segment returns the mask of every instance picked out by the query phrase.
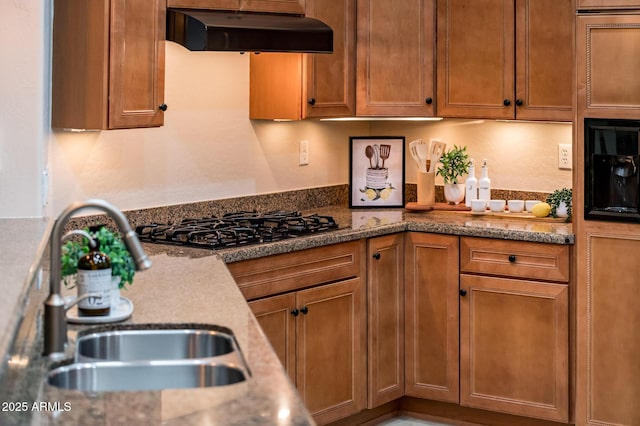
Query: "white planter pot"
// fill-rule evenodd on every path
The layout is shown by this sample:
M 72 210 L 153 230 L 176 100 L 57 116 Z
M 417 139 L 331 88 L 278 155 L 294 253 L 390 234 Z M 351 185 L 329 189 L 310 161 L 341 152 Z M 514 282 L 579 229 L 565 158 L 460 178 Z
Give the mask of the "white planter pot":
M 458 183 L 456 184 L 444 184 L 444 193 L 446 201 L 450 204 L 456 205 L 463 201 L 465 196 L 465 183 Z
M 115 310 L 118 306 L 120 301 L 120 292 L 119 285 L 121 280 L 121 276 L 112 276 L 111 279 L 110 303 L 111 308 Z
M 568 217 L 568 209 L 566 203 L 562 200 L 558 205 L 556 209 L 556 216 L 559 217 L 564 218 Z

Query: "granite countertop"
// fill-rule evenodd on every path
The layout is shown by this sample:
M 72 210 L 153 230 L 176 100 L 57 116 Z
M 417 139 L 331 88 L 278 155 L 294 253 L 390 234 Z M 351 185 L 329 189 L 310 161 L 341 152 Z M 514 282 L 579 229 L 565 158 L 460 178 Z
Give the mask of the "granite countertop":
M 403 209 L 350 209 L 338 206 L 329 206 L 304 212 L 332 216 L 339 226 L 338 230 L 297 239 L 289 239 L 268 244 L 218 250 L 218 255 L 227 263 L 309 248 L 383 235 L 398 232 L 410 231 L 481 237 L 555 244 L 575 244 L 575 238 L 571 223 L 565 223 L 562 219 L 540 218 L 530 218 L 520 215 L 513 215 L 512 219 L 508 213 L 499 214 L 444 211 L 414 212 Z
M 234 332 L 252 375 L 247 382 L 215 388 L 170 390 L 151 392 L 121 392 L 91 395 L 78 392 L 62 390 L 43 384 L 43 376 L 52 365 L 41 356 L 42 338 L 39 334 L 43 300 L 48 294 L 48 285 L 43 290 L 27 282 L 17 298 L 19 312 L 8 319 L 20 323 L 11 352 L 4 352 L 7 356 L 3 365 L 7 370 L 2 378 L 0 389 L 0 401 L 50 402 L 70 403 L 70 410 L 15 412 L 0 412 L 0 424 L 22 424 L 34 419 L 34 424 L 89 425 L 107 424 L 228 425 L 274 424 L 285 425 L 314 424 L 225 265 L 232 262 L 398 232 L 411 231 L 494 238 L 557 244 L 574 244 L 571 224 L 555 221 L 437 212 L 412 212 L 401 209 L 352 210 L 336 206 L 319 208 L 306 212 L 333 216 L 339 226 L 339 230 L 266 244 L 212 251 L 188 247 L 150 244 L 144 245 L 154 264 L 151 269 L 136 274 L 135 285 L 122 292 L 135 306 L 133 315 L 122 324 L 151 327 L 155 324 L 207 324 L 227 327 Z M 76 335 L 88 326 L 69 326 L 70 343 L 66 357 L 71 358 Z M 11 281 L 23 283 L 25 275 L 34 277 L 33 264 Z M 29 250 L 40 260 L 43 252 L 42 242 Z

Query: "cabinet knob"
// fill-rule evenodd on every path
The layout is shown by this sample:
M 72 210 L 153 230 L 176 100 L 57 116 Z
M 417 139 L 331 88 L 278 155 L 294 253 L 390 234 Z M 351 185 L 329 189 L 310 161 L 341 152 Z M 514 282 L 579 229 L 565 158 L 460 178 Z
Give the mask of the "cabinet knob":
M 510 106 L 511 102 L 509 99 L 504 99 L 503 104 L 506 107 Z
M 310 98 L 307 100 L 308 104 L 309 104 L 313 106 L 314 106 L 316 102 L 315 98 Z
M 525 103 L 524 102 L 522 99 L 517 99 L 516 101 L 516 105 L 520 107 L 521 106 Z
M 510 255 L 509 254 L 508 259 L 510 263 L 515 263 L 516 261 L 516 256 L 514 255 Z
M 466 296 L 467 292 L 468 291 L 464 289 L 460 289 L 459 292 L 460 296 Z
M 295 317 L 297 317 L 299 314 L 299 310 L 294 308 L 291 312 L 291 314 Z
M 158 108 L 162 111 L 166 111 L 167 109 L 167 105 L 163 103 L 164 104 L 159 105 L 159 107 Z
M 372 257 L 377 260 L 379 260 L 381 258 L 381 254 L 378 252 L 377 252 L 373 254 Z
M 425 103 L 429 105 L 431 105 L 433 101 L 434 100 L 430 97 L 428 97 L 425 99 Z
M 300 312 L 305 315 L 308 313 L 308 309 L 307 306 L 303 306 L 305 307 L 301 308 Z

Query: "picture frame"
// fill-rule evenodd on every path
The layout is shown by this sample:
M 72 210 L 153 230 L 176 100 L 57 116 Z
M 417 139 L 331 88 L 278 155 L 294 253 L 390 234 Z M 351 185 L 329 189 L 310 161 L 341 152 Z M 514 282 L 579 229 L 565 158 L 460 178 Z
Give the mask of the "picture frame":
M 350 136 L 350 143 L 349 204 L 349 208 L 381 208 L 404 207 L 405 203 L 405 136 Z

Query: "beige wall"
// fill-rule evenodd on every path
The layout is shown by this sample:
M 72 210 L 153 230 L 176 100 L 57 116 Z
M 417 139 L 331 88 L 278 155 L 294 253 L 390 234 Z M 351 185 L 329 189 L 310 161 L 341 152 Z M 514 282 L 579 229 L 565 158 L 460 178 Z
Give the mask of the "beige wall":
M 431 124 L 404 122 L 273 122 L 248 120 L 248 56 L 236 53 L 190 52 L 173 43 L 167 43 L 166 68 L 166 102 L 169 107 L 165 116 L 165 125 L 161 128 L 122 130 L 85 133 L 55 132 L 51 140 L 52 214 L 56 214 L 70 202 L 93 197 L 107 199 L 124 210 L 347 183 L 349 174 L 349 135 L 402 135 L 408 139 L 439 137 L 449 144 L 468 145 L 469 151 L 477 160 L 488 158 L 493 186 L 497 188 L 548 191 L 571 184 L 571 173 L 557 170 L 557 144 L 571 142 L 571 126 L 566 124 L 517 124 L 491 121 L 449 120 Z M 310 140 L 310 165 L 298 167 L 298 140 Z M 415 167 L 407 153 L 406 182 L 415 182 Z

